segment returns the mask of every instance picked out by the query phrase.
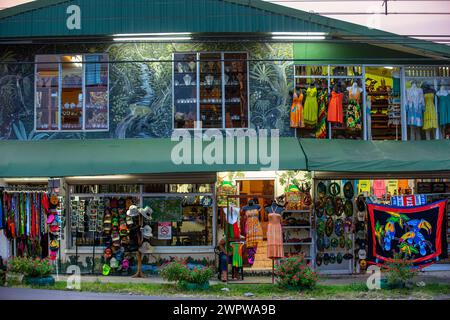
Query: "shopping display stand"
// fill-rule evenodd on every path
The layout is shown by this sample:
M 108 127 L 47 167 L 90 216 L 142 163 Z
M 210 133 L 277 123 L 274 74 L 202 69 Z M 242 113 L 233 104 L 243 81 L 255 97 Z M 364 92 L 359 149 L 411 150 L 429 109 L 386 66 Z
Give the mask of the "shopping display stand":
M 274 195 L 254 195 L 250 194 L 248 195 L 227 195 L 227 211 L 231 210 L 230 203 L 230 199 L 251 199 L 255 198 L 262 199 L 274 200 Z M 242 279 L 238 280 L 230 279 L 228 271 L 227 274 L 227 284 L 231 283 L 240 284 L 263 284 L 263 282 L 244 282 L 243 269 L 242 265 L 241 274 Z M 229 241 L 232 240 L 237 240 L 235 239 L 229 239 L 229 231 L 228 227 L 225 227 L 226 247 L 228 257 L 233 253 L 228 251 L 230 247 L 230 243 L 235 242 L 245 242 L 240 239 L 237 241 Z M 274 275 L 275 259 L 272 259 L 271 282 L 266 282 L 273 284 L 274 282 Z M 263 211 L 264 209 L 262 206 L 261 208 Z

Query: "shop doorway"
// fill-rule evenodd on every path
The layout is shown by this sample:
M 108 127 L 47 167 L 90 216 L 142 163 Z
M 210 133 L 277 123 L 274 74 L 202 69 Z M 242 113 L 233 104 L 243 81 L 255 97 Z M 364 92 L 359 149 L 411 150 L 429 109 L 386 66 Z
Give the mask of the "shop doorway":
M 259 179 L 257 180 L 238 180 L 238 189 L 239 195 L 243 196 L 248 195 L 250 199 L 255 199 L 262 209 L 260 211 L 260 221 L 263 232 L 263 241 L 258 245 L 253 264 L 248 264 L 248 257 L 243 257 L 247 263 L 243 265 L 247 270 L 272 270 L 272 260 L 267 258 L 267 237 L 268 215 L 264 209 L 268 204 L 269 206 L 271 202 L 275 197 L 275 179 Z M 241 198 L 240 207 L 241 208 L 247 205 L 247 201 Z

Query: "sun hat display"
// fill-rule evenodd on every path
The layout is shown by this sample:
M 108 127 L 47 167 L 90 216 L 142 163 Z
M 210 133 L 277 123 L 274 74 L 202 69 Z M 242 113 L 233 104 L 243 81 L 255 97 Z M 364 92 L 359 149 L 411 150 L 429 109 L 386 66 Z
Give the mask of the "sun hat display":
M 120 224 L 119 231 L 119 235 L 122 237 L 127 236 L 129 232 L 127 225 L 125 223 L 121 223 L 123 224 Z
M 148 242 L 146 241 L 144 241 L 139 249 L 139 252 L 146 254 L 147 253 L 151 253 L 153 252 L 152 248 Z
M 128 271 L 129 266 L 129 262 L 127 258 L 124 258 L 122 262 L 122 270 L 126 271 L 127 269 Z
M 367 267 L 367 261 L 365 260 L 360 260 L 359 263 L 361 271 L 365 271 Z
M 59 245 L 58 241 L 54 240 L 51 240 L 49 246 L 50 250 L 53 251 L 57 251 L 59 249 Z
M 112 257 L 110 261 L 110 267 L 113 269 L 115 269 L 119 267 L 119 263 L 117 259 L 114 257 Z
M 139 215 L 139 211 L 137 206 L 133 205 L 131 205 L 127 211 L 127 216 L 132 217 L 138 216 Z
M 130 224 L 131 226 L 134 222 L 132 217 L 127 215 L 126 220 L 126 224 L 130 226 Z
M 149 225 L 145 225 L 142 229 L 142 236 L 147 239 L 151 238 L 152 236 L 152 229 Z
M 119 262 L 123 260 L 124 254 L 124 248 L 120 247 L 122 248 L 119 248 L 119 251 L 118 249 L 114 256 L 115 257 L 118 262 L 119 260 Z
M 49 214 L 47 218 L 47 222 L 45 223 L 50 224 L 54 221 L 55 221 L 55 214 Z
M 102 273 L 104 276 L 108 276 L 110 273 L 111 269 L 110 265 L 106 264 L 103 264 L 102 269 Z
M 111 248 L 105 248 L 103 256 L 105 260 L 109 260 L 107 259 L 111 258 L 112 254 Z
M 359 250 L 358 251 L 358 258 L 361 259 L 366 259 L 367 257 L 367 255 L 366 250 L 362 249 L 361 249 Z
M 333 196 L 336 196 L 340 194 L 341 189 L 339 184 L 335 182 L 334 182 L 329 185 L 328 190 L 329 194 Z
M 59 225 L 57 223 L 53 223 L 49 226 L 49 230 L 51 234 L 52 233 L 54 234 L 59 232 Z
M 148 206 L 146 206 L 146 207 L 142 209 L 143 208 L 139 209 L 139 213 L 146 219 L 150 220 L 151 218 L 151 214 L 152 216 L 153 210 Z
M 354 190 L 353 185 L 351 181 L 347 181 L 344 185 L 343 189 L 345 198 L 348 199 L 352 199 L 354 195 Z
M 350 200 L 346 200 L 344 204 L 344 212 L 345 216 L 349 217 L 353 216 L 353 202 Z
M 56 193 L 52 193 L 50 196 L 50 204 L 54 206 L 57 206 L 59 204 L 59 200 L 57 195 Z

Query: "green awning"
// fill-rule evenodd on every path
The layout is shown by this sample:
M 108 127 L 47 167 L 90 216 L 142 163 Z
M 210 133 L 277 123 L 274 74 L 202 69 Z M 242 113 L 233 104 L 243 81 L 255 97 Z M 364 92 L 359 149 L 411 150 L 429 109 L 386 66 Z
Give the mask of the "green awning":
M 192 142 L 190 164 L 175 164 L 172 160 L 172 151 L 177 143 L 167 139 L 127 139 L 121 140 L 112 139 L 108 140 L 57 140 L 35 141 L 20 141 L 14 140 L 0 141 L 0 177 L 6 178 L 15 177 L 56 177 L 131 174 L 208 172 L 235 171 L 248 171 L 271 170 L 268 166 L 268 162 L 263 158 L 256 156 L 256 162 L 250 162 L 249 153 L 255 154 L 247 139 L 245 146 L 245 160 L 241 163 L 237 162 L 237 151 L 238 143 L 234 142 L 234 159 L 233 164 L 227 164 L 227 157 L 231 155 L 225 151 L 222 156 L 222 163 L 206 164 L 194 164 L 194 154 L 198 154 Z M 279 138 L 279 154 L 274 155 L 279 161 L 278 167 L 272 170 L 306 170 L 306 161 L 298 140 L 294 138 Z M 203 142 L 203 148 L 211 143 Z M 267 154 L 271 155 L 271 148 L 269 147 Z
M 351 140 L 332 140 L 300 139 L 301 144 L 306 155 L 308 164 L 308 170 L 313 171 L 344 172 L 389 173 L 416 172 L 425 172 L 450 171 L 450 140 L 410 141 L 373 141 Z

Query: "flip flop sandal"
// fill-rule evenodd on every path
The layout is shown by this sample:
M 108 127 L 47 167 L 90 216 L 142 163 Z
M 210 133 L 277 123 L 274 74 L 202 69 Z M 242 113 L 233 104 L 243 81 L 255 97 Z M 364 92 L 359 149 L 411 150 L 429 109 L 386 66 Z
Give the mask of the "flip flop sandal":
M 335 213 L 334 204 L 333 198 L 329 196 L 329 197 L 326 198 L 325 209 L 325 214 L 330 217 L 331 215 L 332 217 Z
M 347 234 L 352 233 L 352 230 L 353 222 L 351 218 L 346 218 L 344 222 L 344 232 Z
M 336 260 L 338 264 L 341 264 L 343 261 L 343 257 L 342 253 L 339 252 L 336 257 Z
M 358 211 L 362 212 L 366 210 L 366 204 L 365 199 L 363 195 L 359 195 L 357 199 L 357 207 Z
M 338 219 L 335 221 L 335 225 L 334 230 L 335 234 L 339 237 L 343 235 L 344 231 L 344 224 L 342 219 Z
M 320 267 L 322 265 L 322 261 L 323 259 L 321 254 L 317 254 L 316 257 L 316 265 Z
M 317 208 L 316 211 L 316 216 L 319 218 L 321 218 L 324 214 L 325 209 L 323 207 L 321 208 Z
M 323 259 L 323 261 L 324 265 L 328 265 L 330 261 L 330 255 L 327 253 L 325 253 Z
M 317 250 L 319 251 L 323 251 L 324 249 L 324 242 L 323 237 L 322 239 L 321 237 L 317 239 Z
M 332 264 L 336 263 L 336 255 L 333 253 L 331 253 L 330 256 L 330 264 Z
M 347 250 L 351 250 L 353 246 L 352 240 L 351 239 L 347 239 L 346 242 L 345 246 Z
M 328 237 L 331 236 L 334 230 L 334 223 L 332 218 L 328 218 L 325 224 L 325 233 Z
M 346 199 L 352 199 L 354 195 L 354 190 L 352 182 L 348 181 L 344 184 L 344 195 Z
M 325 222 L 324 220 L 320 220 L 317 224 L 317 226 L 316 231 L 318 236 L 323 236 L 325 232 Z
M 333 248 L 337 248 L 339 244 L 339 240 L 337 238 L 333 237 L 331 240 L 331 247 Z
M 338 183 L 334 182 L 330 184 L 328 190 L 329 194 L 333 196 L 336 196 L 340 194 L 341 189 Z
M 349 217 L 353 216 L 353 202 L 350 200 L 346 200 L 344 206 L 344 212 L 345 216 Z
M 339 247 L 341 248 L 345 248 L 346 242 L 344 235 L 343 237 L 342 235 L 339 239 Z
M 329 249 L 331 244 L 330 238 L 328 237 L 324 237 L 323 240 L 323 245 L 324 249 Z
M 353 259 L 353 255 L 349 253 L 345 253 L 347 254 L 344 254 L 343 258 L 346 260 L 350 260 Z

